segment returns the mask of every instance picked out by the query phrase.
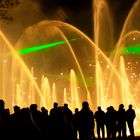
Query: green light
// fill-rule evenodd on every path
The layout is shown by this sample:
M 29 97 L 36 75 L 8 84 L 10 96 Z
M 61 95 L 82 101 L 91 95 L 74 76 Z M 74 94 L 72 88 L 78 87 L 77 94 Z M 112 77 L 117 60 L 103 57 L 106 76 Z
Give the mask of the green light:
M 47 44 L 41 45 L 29 48 L 26 48 L 18 51 L 19 54 L 23 55 L 24 54 L 28 54 L 29 53 L 34 52 L 47 48 L 53 47 L 57 45 L 60 45 L 66 43 L 63 41 L 59 42 L 58 42 Z
M 65 41 L 59 41 L 61 42 L 57 42 L 46 44 L 41 45 L 28 48 L 22 49 L 23 50 L 18 50 L 18 52 L 21 56 L 22 55 L 34 52 L 44 49 L 52 47 L 59 45 L 65 44 L 67 42 Z M 70 42 L 71 40 L 71 42 L 82 38 L 78 38 L 76 39 L 72 39 L 68 41 Z
M 111 54 L 115 54 L 116 53 L 124 55 L 131 54 L 135 54 L 139 55 L 140 53 L 140 44 L 136 44 L 136 45 L 126 47 L 121 49 L 117 51 L 115 50 L 111 52 Z
M 122 54 L 140 54 L 140 44 L 136 44 L 136 45 L 126 47 L 128 48 L 123 48 L 121 51 Z

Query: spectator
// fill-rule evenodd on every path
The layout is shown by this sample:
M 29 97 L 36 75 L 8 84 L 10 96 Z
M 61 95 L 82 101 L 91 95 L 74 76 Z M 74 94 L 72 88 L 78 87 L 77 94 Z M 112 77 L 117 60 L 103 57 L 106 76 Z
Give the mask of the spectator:
M 107 108 L 106 117 L 105 121 L 107 132 L 107 136 L 108 140 L 112 139 L 113 140 L 117 139 L 116 138 L 116 133 L 117 129 L 116 120 L 117 119 L 116 116 L 116 114 L 117 116 L 116 111 L 113 106 L 111 106 Z
M 78 120 L 79 116 L 79 111 L 77 107 L 75 110 L 75 112 L 73 116 L 73 121 L 74 135 L 74 140 L 77 140 L 78 135 L 77 134 L 79 130 L 78 123 L 79 125 L 79 118 Z
M 87 103 L 86 101 L 82 103 L 82 108 L 79 113 L 79 134 L 80 140 L 89 140 L 93 139 L 94 135 L 94 119 L 93 112 L 90 110 L 88 102 Z
M 124 105 L 122 104 L 119 105 L 119 110 L 117 112 L 117 118 L 118 128 L 118 132 L 119 138 L 123 137 L 121 138 L 126 139 L 126 113 L 124 107 Z
M 132 105 L 130 103 L 128 110 L 126 111 L 127 121 L 128 126 L 131 138 L 132 137 L 133 138 L 135 136 L 134 131 L 134 120 L 136 116 L 135 111 L 136 110 L 132 109 Z
M 102 138 L 101 137 L 100 132 L 101 129 L 102 135 L 103 140 L 105 137 L 105 112 L 103 111 L 102 110 L 100 106 L 98 108 L 98 111 L 95 112 L 94 118 L 96 119 L 97 131 L 98 139 Z

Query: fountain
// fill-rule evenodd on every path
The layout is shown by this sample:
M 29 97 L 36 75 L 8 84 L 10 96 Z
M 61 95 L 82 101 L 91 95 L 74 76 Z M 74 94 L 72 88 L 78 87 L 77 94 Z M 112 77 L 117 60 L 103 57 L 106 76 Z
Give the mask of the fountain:
M 0 87 L 1 92 L 0 97 L 5 100 L 6 106 L 12 109 L 12 105 L 18 105 L 22 107 L 28 106 L 32 103 L 37 103 L 41 107 L 43 106 L 49 109 L 53 106 L 53 102 L 57 102 L 61 105 L 68 103 L 73 112 L 76 107 L 81 108 L 81 102 L 86 100 L 89 102 L 91 109 L 96 110 L 97 106 L 101 105 L 105 112 L 108 106 L 113 105 L 117 110 L 119 104 L 124 103 L 126 110 L 128 106 L 131 103 L 136 110 L 137 118 L 135 122 L 136 134 L 138 134 L 140 130 L 139 123 L 140 114 L 139 103 L 140 79 L 139 66 L 140 62 L 139 57 L 140 27 L 138 21 L 140 17 L 137 13 L 140 7 L 140 3 L 138 0 L 131 10 L 127 18 L 120 36 L 116 44 L 114 46 L 111 18 L 109 14 L 109 9 L 105 0 L 95 0 L 94 7 L 94 42 L 83 33 L 72 25 L 59 21 L 55 21 L 45 20 L 27 28 L 23 33 L 13 48 L 10 43 L 0 30 L 0 48 L 1 52 L 0 59 L 0 78 L 1 82 Z M 103 48 L 109 48 L 109 53 L 108 50 L 103 50 Z M 116 49 L 111 50 L 112 47 Z

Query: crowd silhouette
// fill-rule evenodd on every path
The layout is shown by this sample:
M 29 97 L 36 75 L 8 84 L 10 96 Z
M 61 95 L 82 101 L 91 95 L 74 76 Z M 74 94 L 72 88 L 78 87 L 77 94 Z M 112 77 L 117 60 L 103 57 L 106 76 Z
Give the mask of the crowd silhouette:
M 97 131 L 97 139 L 105 139 L 105 133 L 107 140 L 124 140 L 128 138 L 126 131 L 126 127 L 127 125 L 130 133 L 129 139 L 133 140 L 135 136 L 134 131 L 134 120 L 136 116 L 135 111 L 130 104 L 127 110 L 124 109 L 124 105 L 120 103 L 118 110 L 114 110 L 113 106 L 108 107 L 105 113 L 100 106 L 96 109 L 95 114 L 90 108 L 88 102 L 84 101 L 82 104 L 82 109 L 75 108 L 74 114 L 66 103 L 62 106 L 59 106 L 57 102 L 54 102 L 53 107 L 49 112 L 44 106 L 39 111 L 37 104 L 32 104 L 26 108 L 21 108 L 17 105 L 13 107 L 14 113 L 10 114 L 10 110 L 5 108 L 5 103 L 1 98 L 0 103 L 0 138 L 4 138 L 4 139 L 8 138 L 16 140 L 23 139 L 29 139 L 48 140 L 78 140 L 76 139 L 85 140 L 92 140 L 96 139 L 95 136 L 95 131 Z

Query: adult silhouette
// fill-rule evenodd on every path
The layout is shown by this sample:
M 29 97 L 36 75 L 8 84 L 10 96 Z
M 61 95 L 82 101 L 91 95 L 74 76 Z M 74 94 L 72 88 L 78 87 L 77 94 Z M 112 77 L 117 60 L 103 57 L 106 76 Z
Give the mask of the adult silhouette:
M 59 103 L 55 102 L 53 103 L 53 107 L 50 111 L 50 115 L 52 118 L 55 117 L 55 113 L 56 113 L 58 108 L 58 104 Z
M 22 108 L 20 111 L 20 130 L 18 136 L 19 134 L 19 138 L 17 139 L 41 139 L 41 134 L 40 130 L 34 121 L 32 117 L 32 115 L 29 108 Z
M 14 113 L 10 115 L 10 134 L 11 138 L 18 139 L 19 139 L 20 135 L 20 120 L 21 122 L 20 117 L 20 112 L 21 110 L 19 106 L 16 105 L 12 108 L 14 108 Z
M 71 125 L 73 120 L 73 115 L 71 110 L 69 108 L 67 103 L 65 103 L 63 109 L 64 114 L 67 120 Z
M 126 113 L 124 107 L 124 105 L 122 104 L 119 105 L 119 110 L 117 112 L 117 118 L 118 128 L 118 132 L 119 138 L 123 137 L 121 138 L 126 139 Z
M 53 107 L 50 111 L 50 124 L 51 122 L 50 127 L 50 137 L 51 139 L 49 140 L 56 140 L 58 139 L 65 140 L 65 133 L 66 135 L 65 131 L 66 133 L 65 128 L 65 118 L 63 110 L 63 108 L 57 105 L 59 104 L 55 102 L 53 105 Z
M 132 106 L 130 103 L 128 110 L 126 112 L 127 119 L 126 117 L 127 121 L 127 122 L 130 134 L 131 137 L 134 137 L 135 133 L 134 135 L 134 120 L 136 116 L 135 111 L 132 107 Z
M 5 137 L 3 138 L 7 139 L 5 138 L 9 136 L 7 135 L 10 131 L 9 130 L 9 125 L 10 117 L 10 113 L 9 109 L 5 109 L 5 103 L 1 98 L 0 101 L 0 134 L 1 138 Z
M 32 118 L 34 122 L 40 130 L 41 124 L 41 116 L 42 118 L 41 113 L 38 109 L 38 105 L 36 104 L 31 104 L 30 106 L 30 110 Z
M 79 130 L 79 126 L 78 128 L 79 124 L 79 109 L 77 108 L 75 108 L 75 111 L 73 115 L 73 122 L 74 136 L 74 140 L 77 140 L 77 136 L 79 136 L 77 134 Z
M 107 139 L 110 140 L 110 139 L 115 140 L 116 138 L 116 133 L 117 129 L 116 120 L 117 119 L 116 115 L 117 115 L 116 111 L 113 106 L 111 106 L 107 108 L 106 117 L 105 121 L 107 132 Z
M 5 103 L 1 98 L 0 103 L 0 123 L 4 123 L 5 124 L 9 122 L 10 116 L 10 110 L 9 109 L 5 109 Z
M 65 119 L 65 136 L 67 139 L 68 140 L 72 140 L 73 138 L 73 131 L 74 133 L 73 126 L 73 116 L 72 112 L 69 108 L 67 103 L 64 103 L 63 110 L 64 115 Z
M 100 139 L 101 138 L 100 131 L 102 132 L 102 137 L 104 140 L 105 136 L 105 113 L 101 108 L 99 105 L 97 112 L 96 110 L 94 117 L 96 121 L 97 131 L 98 139 Z
M 48 114 L 48 110 L 44 107 L 41 107 L 41 131 L 44 139 L 49 139 L 50 138 L 49 135 L 50 137 L 49 133 L 50 134 L 49 130 L 50 126 L 50 118 Z
M 80 140 L 89 140 L 93 139 L 94 135 L 94 119 L 93 112 L 90 110 L 88 102 L 84 101 L 82 104 L 82 108 L 79 113 L 79 136 Z

